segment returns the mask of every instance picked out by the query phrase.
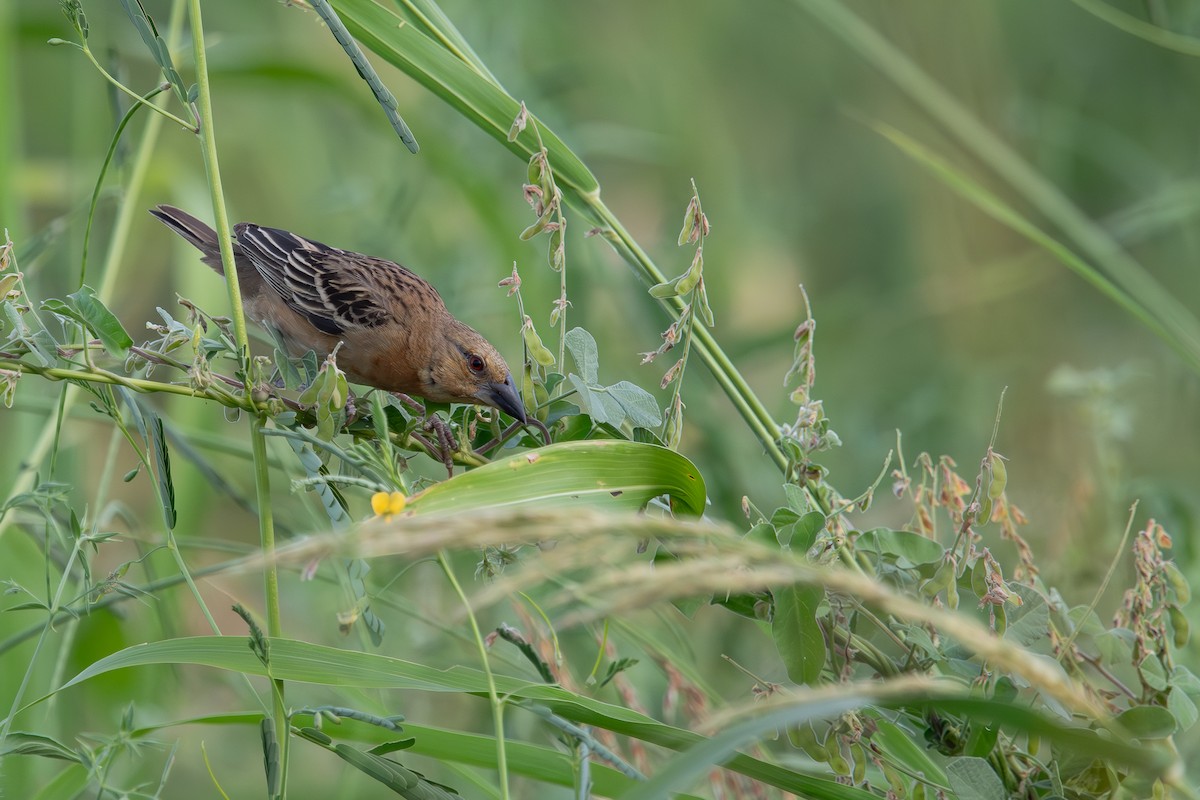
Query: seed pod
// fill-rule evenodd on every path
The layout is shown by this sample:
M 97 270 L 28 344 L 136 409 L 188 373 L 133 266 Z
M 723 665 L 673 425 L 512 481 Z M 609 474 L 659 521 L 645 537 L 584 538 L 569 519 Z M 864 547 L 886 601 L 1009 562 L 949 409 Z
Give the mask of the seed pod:
M 985 525 L 990 521 L 993 507 L 993 499 L 990 495 L 989 490 L 989 496 L 985 497 L 980 504 L 977 520 L 979 525 Z
M 827 738 L 825 746 L 828 767 L 837 775 L 847 777 L 851 774 L 851 767 L 849 763 L 842 753 L 841 749 L 840 742 L 837 736 L 831 733 Z
M 553 270 L 557 272 L 562 270 L 565 262 L 564 229 L 564 225 L 560 224 L 550 235 L 548 253 L 548 258 L 549 264 Z
M 856 742 L 850 746 L 850 750 L 853 761 L 853 766 L 852 777 L 853 785 L 860 785 L 865 779 L 868 760 L 865 749 L 860 742 Z
M 1190 638 L 1190 624 L 1186 616 L 1177 605 L 1172 604 L 1167 606 L 1168 615 L 1174 632 L 1174 643 L 1176 648 L 1182 648 L 1186 647 Z
M 685 295 L 691 292 L 699 282 L 702 276 L 703 260 L 703 249 L 698 247 L 688 270 L 682 277 L 676 286 L 676 292 L 680 295 Z
M 523 330 L 523 334 L 525 342 L 531 356 L 536 363 L 543 367 L 548 367 L 554 365 L 555 361 L 555 357 L 549 349 L 545 347 L 536 331 L 531 325 L 526 325 Z
M 536 411 L 537 401 L 535 395 L 535 384 L 533 376 L 533 366 L 527 362 L 522 370 L 522 389 L 521 393 L 527 416 L 534 415 Z
M 681 412 L 669 414 L 664 434 L 664 442 L 665 446 L 672 450 L 677 450 L 682 437 L 683 423 L 683 414 Z
M 663 299 L 678 296 L 679 292 L 676 290 L 676 286 L 684 276 L 680 275 L 670 281 L 658 284 L 650 288 L 649 292 L 651 296 L 659 299 Z
M 988 497 L 993 500 L 999 499 L 1006 489 L 1007 475 L 1004 458 L 999 454 L 992 452 L 989 457 L 989 461 L 991 470 L 991 481 L 988 488 Z
M 527 241 L 540 233 L 545 229 L 553 214 L 553 209 L 547 208 L 541 216 L 532 224 L 522 231 L 519 238 L 523 241 Z
M 678 246 L 681 246 L 687 242 L 692 241 L 697 221 L 696 206 L 697 200 L 694 194 L 689 203 L 685 212 L 685 217 L 682 228 L 677 241 Z
M 697 307 L 700 318 L 706 327 L 714 327 L 715 323 L 715 319 L 707 298 L 706 288 L 702 277 L 698 285 L 698 300 Z
M 4 299 L 6 295 L 10 292 L 17 283 L 20 277 L 19 273 L 9 273 L 4 275 L 0 276 L 0 300 Z
M 1186 605 L 1190 601 L 1191 593 L 1190 585 L 1174 561 L 1167 561 L 1164 565 L 1164 576 L 1168 585 L 1175 593 L 1176 598 L 1180 606 Z
M 543 154 L 539 151 L 531 157 L 528 164 L 527 177 L 527 183 L 536 186 L 540 186 L 544 169 L 545 162 Z
M 544 383 L 540 381 L 533 381 L 533 388 L 534 408 L 530 413 L 543 423 L 547 421 L 549 414 L 549 393 Z
M 946 588 L 946 593 L 947 607 L 953 610 L 957 610 L 959 606 L 959 599 L 957 581 L 953 579 L 953 570 L 951 578 Z

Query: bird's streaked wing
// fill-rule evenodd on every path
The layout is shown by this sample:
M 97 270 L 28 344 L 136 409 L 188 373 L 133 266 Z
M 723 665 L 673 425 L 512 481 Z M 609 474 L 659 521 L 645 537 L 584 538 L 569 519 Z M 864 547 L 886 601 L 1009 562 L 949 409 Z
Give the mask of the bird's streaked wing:
M 378 327 L 410 311 L 410 304 L 414 302 L 428 310 L 445 307 L 433 287 L 413 272 L 393 262 L 331 247 L 284 230 L 243 223 L 235 227 L 237 241 L 266 282 L 291 308 L 305 317 L 319 330 L 336 336 L 349 329 Z

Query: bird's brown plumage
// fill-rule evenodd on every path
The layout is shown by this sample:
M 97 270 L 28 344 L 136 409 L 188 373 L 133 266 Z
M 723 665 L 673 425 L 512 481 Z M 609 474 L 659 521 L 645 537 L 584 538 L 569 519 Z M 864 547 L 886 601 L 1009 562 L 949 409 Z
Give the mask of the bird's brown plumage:
M 337 362 L 351 380 L 385 390 L 420 396 L 436 402 L 476 403 L 495 407 L 524 422 L 526 415 L 506 363 L 493 346 L 476 331 L 452 317 L 434 287 L 408 269 L 391 261 L 331 247 L 283 230 L 246 223 L 234 225 L 233 250 L 246 316 L 277 330 L 296 355 L 311 349 L 323 358 L 341 341 Z M 216 231 L 195 217 L 172 206 L 161 205 L 150 212 L 202 252 L 202 261 L 223 275 Z

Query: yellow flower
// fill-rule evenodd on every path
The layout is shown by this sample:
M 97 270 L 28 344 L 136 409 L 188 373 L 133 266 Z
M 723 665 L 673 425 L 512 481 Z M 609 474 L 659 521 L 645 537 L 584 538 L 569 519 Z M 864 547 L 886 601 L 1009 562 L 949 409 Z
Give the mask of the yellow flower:
M 376 515 L 382 518 L 386 521 L 390 521 L 393 516 L 402 512 L 406 505 L 407 500 L 404 494 L 397 492 L 378 492 L 372 496 L 371 501 L 372 508 Z

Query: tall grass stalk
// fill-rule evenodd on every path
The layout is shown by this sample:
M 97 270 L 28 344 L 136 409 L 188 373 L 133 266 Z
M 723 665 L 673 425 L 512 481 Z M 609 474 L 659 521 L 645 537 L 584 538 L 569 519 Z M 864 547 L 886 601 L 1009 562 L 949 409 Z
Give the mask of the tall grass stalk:
M 197 85 L 196 105 L 200 116 L 200 137 L 213 208 L 214 218 L 228 293 L 235 340 L 238 347 L 246 393 L 250 394 L 253 379 L 247 332 L 232 244 L 231 228 L 220 175 L 210 84 L 207 66 L 200 0 L 188 0 Z M 275 539 L 271 510 L 269 468 L 263 431 L 267 415 L 259 413 L 252 422 L 251 432 L 261 549 L 267 561 L 263 570 L 268 637 L 282 638 L 282 629 L 277 568 L 274 563 Z M 276 679 L 273 683 L 273 716 L 278 739 L 281 770 L 279 797 L 286 797 L 289 731 L 284 682 Z

